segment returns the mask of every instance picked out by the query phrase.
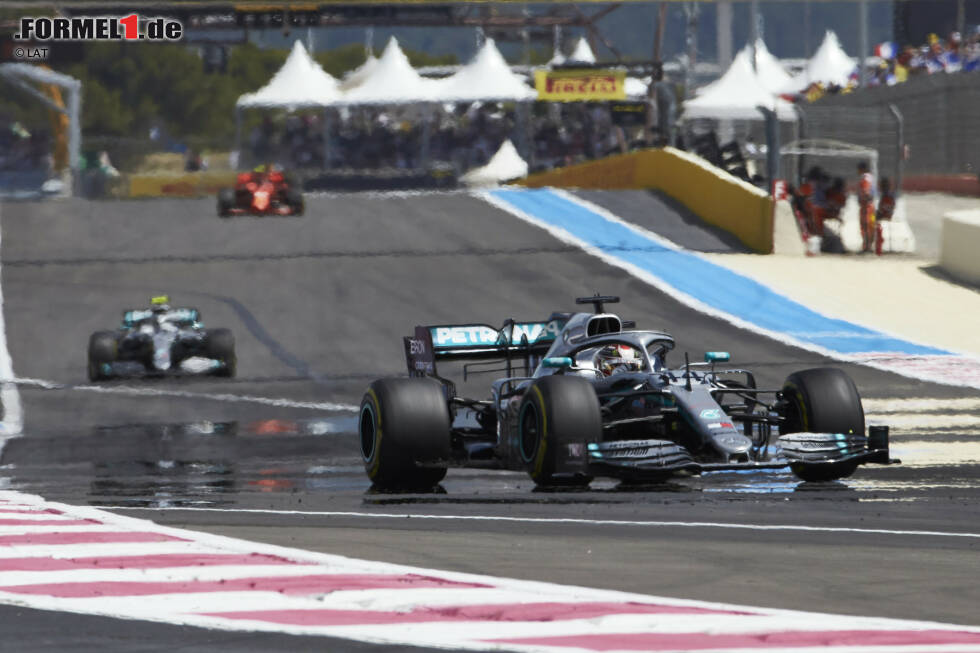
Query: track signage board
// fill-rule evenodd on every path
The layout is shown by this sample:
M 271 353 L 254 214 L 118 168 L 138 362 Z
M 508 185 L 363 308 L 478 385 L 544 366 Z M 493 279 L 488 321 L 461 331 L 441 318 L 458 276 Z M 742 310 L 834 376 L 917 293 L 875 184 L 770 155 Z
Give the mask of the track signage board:
M 564 69 L 560 70 L 535 70 L 535 84 L 539 100 L 548 101 L 590 101 L 621 100 L 625 99 L 625 70 L 581 69 Z

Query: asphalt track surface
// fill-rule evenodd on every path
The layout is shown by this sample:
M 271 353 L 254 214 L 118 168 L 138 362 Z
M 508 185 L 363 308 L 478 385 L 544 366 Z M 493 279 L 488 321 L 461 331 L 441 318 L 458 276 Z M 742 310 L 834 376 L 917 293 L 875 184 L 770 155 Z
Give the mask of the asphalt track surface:
M 655 233 L 686 249 L 701 252 L 734 253 L 748 253 L 752 251 L 730 233 L 705 222 L 674 199 L 659 191 L 649 190 L 626 190 L 618 191 L 596 190 L 575 190 L 575 195 L 604 208 L 623 219 Z
M 405 369 L 401 339 L 417 324 L 540 319 L 595 291 L 622 296 L 618 312 L 641 325 L 673 332 L 680 352 L 728 349 L 735 363 L 756 370 L 761 387 L 777 387 L 791 371 L 829 363 L 819 355 L 779 344 L 697 312 L 627 275 L 468 195 L 310 197 L 305 218 L 219 220 L 211 200 L 5 203 L 2 209 L 2 279 L 8 343 L 16 376 L 58 386 L 20 385 L 25 436 L 7 442 L 1 460 L 6 487 L 69 503 L 108 506 L 161 523 L 263 542 L 395 563 L 748 605 L 980 624 L 980 538 L 949 536 L 980 531 L 978 465 L 900 466 L 861 470 L 845 483 L 806 488 L 785 474 L 713 475 L 635 492 L 601 481 L 585 493 L 537 494 L 523 474 L 451 469 L 440 495 L 400 496 L 371 494 L 360 464 L 349 412 L 304 404 L 357 404 L 369 380 Z M 90 332 L 114 326 L 123 310 L 165 291 L 177 304 L 197 306 L 209 326 L 230 326 L 237 338 L 238 379 L 116 380 L 93 392 L 85 379 L 85 347 Z M 396 648 L 282 635 L 229 633 L 7 607 L 0 632 L 20 650 L 189 651 L 258 650 L 390 650 Z M 977 393 L 923 382 L 855 365 L 841 364 L 867 398 L 977 399 Z M 651 201 L 640 223 L 656 231 L 658 213 L 680 243 L 705 231 L 662 202 Z M 915 439 L 936 442 L 977 439 L 976 427 L 917 433 Z M 632 203 L 613 193 L 588 197 L 615 212 Z M 759 525 L 809 526 L 816 530 L 760 530 Z M 473 381 L 461 388 L 482 397 L 487 385 Z

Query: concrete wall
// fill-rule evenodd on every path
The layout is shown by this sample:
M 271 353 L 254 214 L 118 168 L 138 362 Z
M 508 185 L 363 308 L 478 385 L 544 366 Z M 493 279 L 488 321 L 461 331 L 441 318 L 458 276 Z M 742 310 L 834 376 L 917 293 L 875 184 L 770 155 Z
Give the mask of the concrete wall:
M 943 217 L 939 265 L 954 278 L 980 286 L 980 210 L 949 212 Z
M 531 175 L 518 183 L 530 187 L 571 187 L 597 189 L 655 189 L 667 194 L 707 222 L 733 234 L 754 251 L 767 254 L 773 252 L 773 203 L 765 192 L 713 166 L 697 156 L 672 148 L 639 151 Z

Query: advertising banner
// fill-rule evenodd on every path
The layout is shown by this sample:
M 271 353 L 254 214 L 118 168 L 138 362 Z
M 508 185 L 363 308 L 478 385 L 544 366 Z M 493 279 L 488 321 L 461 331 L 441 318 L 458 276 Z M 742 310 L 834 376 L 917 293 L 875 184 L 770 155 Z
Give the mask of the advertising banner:
M 569 69 L 565 70 L 535 70 L 535 84 L 539 100 L 548 101 L 588 101 L 621 100 L 625 99 L 625 70 L 578 69 Z

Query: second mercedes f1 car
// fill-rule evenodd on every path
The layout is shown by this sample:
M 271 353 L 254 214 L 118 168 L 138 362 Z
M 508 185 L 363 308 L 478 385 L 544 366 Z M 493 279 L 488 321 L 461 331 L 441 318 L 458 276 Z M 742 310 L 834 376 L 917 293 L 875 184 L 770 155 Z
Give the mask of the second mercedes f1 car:
M 230 330 L 222 328 L 206 329 L 202 323 L 199 311 L 193 308 L 171 308 L 167 295 L 151 298 L 150 308 L 124 311 L 122 323 L 115 331 L 97 331 L 90 336 L 88 351 L 88 376 L 91 381 L 107 380 L 113 377 L 144 374 L 159 375 L 178 373 L 202 373 L 230 377 L 235 375 L 237 362 L 234 339 Z
M 238 174 L 234 188 L 221 189 L 218 194 L 217 209 L 219 216 L 224 217 L 239 215 L 274 215 L 285 216 L 294 215 L 299 216 L 303 215 L 305 207 L 303 196 L 299 189 L 289 183 L 281 171 L 276 170 L 248 172 Z
M 359 428 L 361 454 L 374 487 L 385 490 L 417 490 L 434 487 L 451 465 L 526 470 L 539 486 L 587 486 L 595 476 L 614 477 L 628 483 L 657 483 L 673 476 L 715 471 L 788 468 L 803 481 L 829 481 L 849 476 L 860 464 L 890 463 L 887 426 L 866 427 L 861 400 L 854 382 L 837 368 L 812 368 L 791 374 L 780 389 L 759 389 L 750 370 L 718 368 L 718 364 L 730 360 L 726 352 L 707 352 L 705 362 L 669 367 L 666 356 L 676 345 L 668 333 L 635 329 L 633 324 L 603 310 L 604 304 L 618 301 L 617 297 L 578 298 L 577 303 L 594 303 L 595 313 L 555 313 L 543 322 L 506 321 L 501 329 L 480 324 L 421 326 L 403 340 L 410 377 L 379 379 L 370 385 L 360 405 Z M 458 397 L 454 383 L 438 375 L 436 360 L 466 360 L 466 375 L 493 361 L 507 375 L 492 383 L 488 399 Z

